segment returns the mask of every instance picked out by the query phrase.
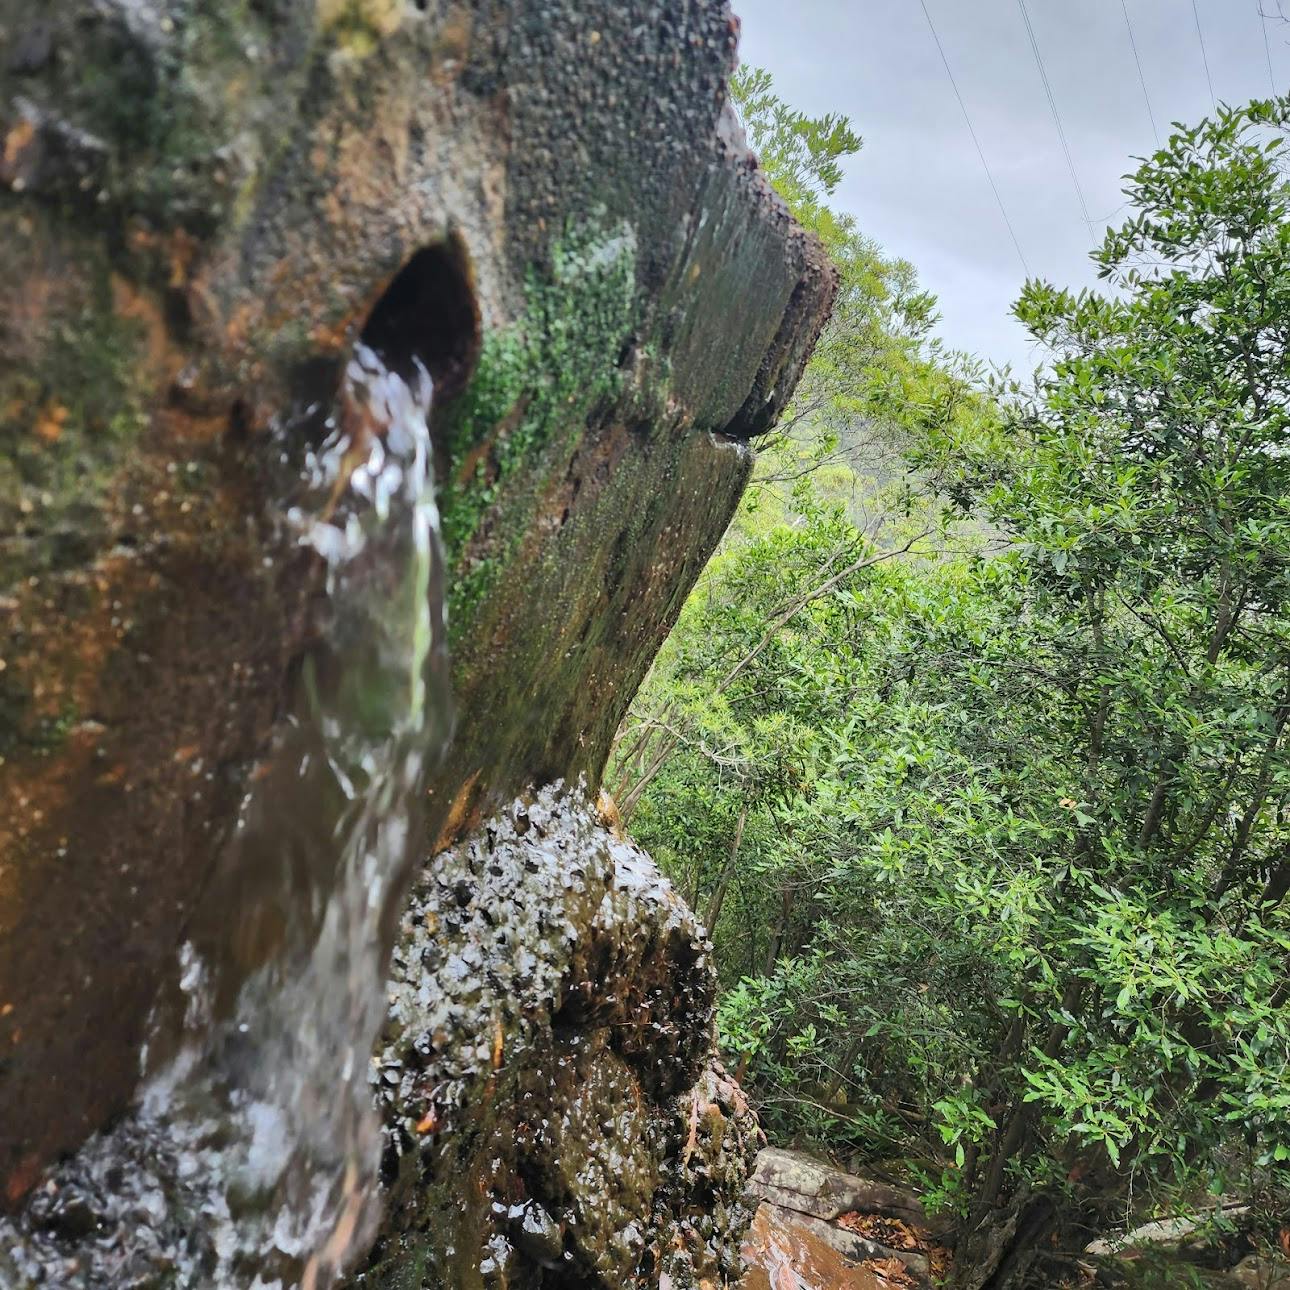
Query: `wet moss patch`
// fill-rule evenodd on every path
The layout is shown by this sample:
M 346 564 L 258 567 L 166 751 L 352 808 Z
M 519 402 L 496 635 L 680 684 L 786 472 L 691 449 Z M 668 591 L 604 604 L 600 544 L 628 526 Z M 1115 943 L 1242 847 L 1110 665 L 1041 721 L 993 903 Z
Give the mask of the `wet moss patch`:
M 106 272 L 94 281 L 81 310 L 56 322 L 39 364 L 30 371 L 10 364 L 0 374 L 0 531 L 10 535 L 0 543 L 0 587 L 12 585 L 16 580 L 80 563 L 100 545 L 108 522 L 101 505 L 114 471 L 147 424 L 145 408 L 152 391 L 140 373 L 145 326 L 137 319 L 123 318 L 114 310 L 110 280 Z
M 531 501 L 542 472 L 536 466 L 543 449 L 555 439 L 581 434 L 595 408 L 620 394 L 624 378 L 617 359 L 632 332 L 636 317 L 636 239 L 629 225 L 610 231 L 588 227 L 570 232 L 552 248 L 550 272 L 529 271 L 523 315 L 510 327 L 486 334 L 476 374 L 460 397 L 446 411 L 439 432 L 453 470 L 441 489 L 442 531 L 455 572 L 450 597 L 450 635 L 457 641 L 467 632 L 474 612 L 527 530 L 526 497 Z M 506 498 L 503 521 L 490 523 L 490 511 Z

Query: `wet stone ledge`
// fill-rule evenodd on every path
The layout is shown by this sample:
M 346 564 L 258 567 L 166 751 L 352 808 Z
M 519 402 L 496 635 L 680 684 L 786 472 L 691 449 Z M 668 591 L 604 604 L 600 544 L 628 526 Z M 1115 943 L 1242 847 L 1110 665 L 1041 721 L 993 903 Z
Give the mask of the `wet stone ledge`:
M 742 1192 L 759 1133 L 740 1093 L 711 1058 L 714 979 L 702 928 L 645 854 L 605 825 L 583 794 L 552 787 L 518 801 L 437 859 L 418 877 L 395 955 L 388 1025 L 372 1067 L 386 1122 L 384 1235 L 354 1284 L 527 1288 L 656 1286 L 665 1274 L 678 1290 L 707 1276 L 716 1285 L 738 1274 L 738 1235 L 749 1218 Z

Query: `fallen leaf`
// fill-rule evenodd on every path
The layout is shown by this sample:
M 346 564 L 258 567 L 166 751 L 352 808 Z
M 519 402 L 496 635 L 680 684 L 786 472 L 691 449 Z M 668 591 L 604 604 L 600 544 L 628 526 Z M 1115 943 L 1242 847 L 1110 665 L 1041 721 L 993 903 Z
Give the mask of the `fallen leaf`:
M 894 1249 L 905 1251 L 914 1251 L 926 1248 L 926 1243 L 913 1228 L 898 1219 L 854 1211 L 841 1215 L 836 1221 L 837 1225 L 854 1232 L 878 1244 Z
M 52 443 L 59 439 L 69 415 L 68 409 L 55 401 L 51 401 L 42 410 L 38 416 L 34 428 L 35 434 L 45 442 Z
M 890 1285 L 905 1290 L 915 1290 L 917 1284 L 902 1261 L 894 1258 L 868 1260 L 863 1266 L 875 1272 Z
M 697 1137 L 700 1109 L 700 1094 L 696 1088 L 692 1098 L 689 1133 L 682 1157 L 682 1169 L 686 1168 L 692 1155 L 697 1148 Z

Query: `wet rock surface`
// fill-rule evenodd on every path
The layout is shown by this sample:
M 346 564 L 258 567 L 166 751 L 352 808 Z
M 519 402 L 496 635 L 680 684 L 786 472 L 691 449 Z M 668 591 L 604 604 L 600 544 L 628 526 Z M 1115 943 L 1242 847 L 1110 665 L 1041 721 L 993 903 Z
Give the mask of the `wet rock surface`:
M 738 1089 L 711 1062 L 711 1020 L 715 983 L 700 927 L 646 855 L 605 827 L 583 795 L 550 788 L 514 804 L 468 841 L 440 856 L 418 877 L 395 962 L 389 1025 L 373 1069 L 387 1124 L 385 1232 L 358 1284 L 505 1287 L 654 1285 L 665 1273 L 677 1288 L 738 1276 L 738 1237 L 749 1216 L 741 1195 L 758 1143 L 758 1128 Z
M 434 444 L 447 548 L 458 740 L 430 796 L 431 836 L 455 837 L 530 783 L 597 775 L 621 714 L 733 509 L 752 461 L 746 441 L 784 405 L 826 312 L 833 278 L 818 247 L 798 231 L 722 121 L 737 28 L 724 4 L 351 0 L 314 3 L 73 0 L 52 7 L 0 0 L 0 238 L 9 255 L 0 288 L 0 1112 L 0 1204 L 17 1204 L 49 1163 L 131 1102 L 157 991 L 178 980 L 177 949 L 190 922 L 235 924 L 210 880 L 262 754 L 280 732 L 294 678 L 318 631 L 311 611 L 322 582 L 282 521 L 308 445 L 297 414 L 330 398 L 371 311 L 402 267 L 410 271 L 380 339 L 423 361 L 445 399 Z
M 406 932 L 377 1080 L 393 1126 L 386 1150 L 391 1218 L 375 1264 L 391 1284 L 414 1285 L 425 1260 L 470 1256 L 600 1285 L 666 1265 L 670 1277 L 726 1275 L 750 1122 L 707 1060 L 711 983 L 691 918 L 633 850 L 588 823 L 560 859 L 492 873 L 480 829 L 533 784 L 595 782 L 621 716 L 735 506 L 752 464 L 750 444 L 786 403 L 828 308 L 833 271 L 763 183 L 727 118 L 737 27 L 724 3 L 590 0 L 254 0 L 68 0 L 53 7 L 0 0 L 0 381 L 0 1208 L 32 1207 L 4 1230 L 12 1277 L 207 1284 L 205 1186 L 171 1188 L 167 1153 L 137 1117 L 144 1055 L 183 1051 L 190 938 L 213 967 L 211 1026 L 223 1025 L 258 972 L 296 983 L 328 921 L 337 858 L 305 828 L 260 834 L 258 867 L 221 865 L 291 729 L 310 667 L 335 653 L 345 616 L 327 614 L 327 567 L 290 522 L 302 478 L 361 337 L 403 378 L 424 367 L 436 384 L 433 447 L 445 556 L 457 736 L 427 783 L 420 904 L 448 920 L 438 868 L 455 872 L 456 950 Z M 343 1180 L 329 1203 L 354 1237 L 363 1180 Z M 265 1276 L 304 1285 L 290 1232 Z M 526 1094 L 549 1127 L 518 1153 Z M 615 1173 L 614 1200 L 598 1210 L 581 1178 Z M 263 1195 L 252 1187 L 234 1205 L 272 1235 Z M 376 944 L 395 941 L 398 903 L 383 899 Z M 233 1043 L 225 1092 L 234 1103 L 247 1084 Z M 451 1243 L 422 1241 L 434 1215 L 451 1215 Z M 584 1117 L 583 1086 L 606 1116 Z
M 802 1152 L 768 1147 L 759 1154 L 748 1187 L 748 1196 L 758 1208 L 743 1251 L 750 1265 L 742 1283 L 744 1290 L 887 1290 L 923 1290 L 946 1271 L 948 1254 L 937 1245 L 937 1222 L 928 1218 L 915 1195 L 878 1180 L 854 1176 Z
M 787 1214 L 763 1202 L 757 1209 L 744 1246 L 748 1269 L 741 1285 L 743 1290 L 894 1290 L 893 1283 L 871 1268 L 856 1264 L 808 1231 Z
M 444 645 L 442 556 L 429 469 L 431 385 L 423 370 L 411 385 L 360 344 L 287 520 L 326 569 L 317 645 L 303 660 L 289 718 L 260 764 L 218 868 L 224 898 L 210 905 L 237 913 L 234 928 L 189 927 L 180 952 L 182 1016 L 150 1024 L 159 1052 L 145 1051 L 139 1104 L 46 1180 L 20 1217 L 0 1222 L 0 1281 L 6 1286 L 330 1284 L 374 1234 L 380 1130 L 367 1079 L 368 1057 L 384 1014 L 383 977 L 389 951 L 381 930 L 400 909 L 404 875 L 416 851 L 427 770 L 444 747 L 450 729 Z

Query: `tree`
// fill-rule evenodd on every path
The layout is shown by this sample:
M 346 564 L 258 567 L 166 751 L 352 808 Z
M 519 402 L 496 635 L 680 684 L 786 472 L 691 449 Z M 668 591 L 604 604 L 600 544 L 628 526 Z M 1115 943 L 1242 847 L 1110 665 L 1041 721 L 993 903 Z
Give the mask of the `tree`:
M 758 67 L 740 67 L 731 78 L 731 92 L 751 146 L 787 201 L 799 209 L 833 193 L 843 177 L 841 161 L 861 150 L 862 140 L 852 129 L 848 118 L 837 113 L 814 118 L 792 108 L 775 94 L 770 73 Z
M 1027 283 L 1016 312 L 1053 357 L 1032 391 L 1010 385 L 994 404 L 919 346 L 903 349 L 919 379 L 891 381 L 892 420 L 917 472 L 885 490 L 894 499 L 876 536 L 810 474 L 753 511 L 697 588 L 619 744 L 620 787 L 634 800 L 633 828 L 710 911 L 723 983 L 721 1031 L 774 1133 L 923 1161 L 931 1196 L 960 1214 L 959 1284 L 976 1288 L 1052 1283 L 1048 1237 L 1081 1241 L 1109 1224 L 1217 1189 L 1284 1197 L 1290 1152 L 1290 795 L 1290 622 L 1286 611 L 1290 556 L 1290 192 L 1281 156 L 1290 100 L 1232 108 L 1175 135 L 1129 179 L 1134 215 L 1094 253 L 1109 294 Z M 889 351 L 854 370 L 880 388 L 893 367 Z
M 832 195 L 843 177 L 842 164 L 863 146 L 846 117 L 835 114 L 812 118 L 788 106 L 775 94 L 771 75 L 760 68 L 741 68 L 732 79 L 732 96 L 764 170 L 799 222 L 820 237 L 838 271 L 839 284 L 832 315 L 791 404 L 770 440 L 759 444 L 759 479 L 785 483 L 839 464 L 855 475 L 895 470 L 892 438 L 901 421 L 921 409 L 935 408 L 940 414 L 969 388 L 957 361 L 945 356 L 929 336 L 936 319 L 934 297 L 919 288 L 913 265 L 887 256 L 859 231 L 853 217 L 836 212 L 824 199 Z
M 1066 292 L 1032 281 L 1016 314 L 1054 353 L 1054 367 L 1015 421 L 1021 446 L 1006 476 L 983 494 L 996 520 L 1016 533 L 1030 586 L 1029 610 L 1051 621 L 1046 667 L 1060 687 L 1063 743 L 1083 761 L 1066 788 L 1074 825 L 1056 859 L 1051 947 L 1040 947 L 1016 994 L 1017 1031 L 990 1079 L 1011 1083 L 1005 1110 L 973 1159 L 973 1221 L 980 1226 L 1023 1174 L 1027 1157 L 1045 1150 L 1066 1164 L 1078 1150 L 1099 1194 L 1080 1198 L 1093 1211 L 1118 1198 L 1129 1177 L 1176 1187 L 1213 1168 L 1213 1154 L 1240 1125 L 1266 1166 L 1290 1159 L 1290 1099 L 1273 1089 L 1290 1053 L 1285 981 L 1290 847 L 1284 812 L 1290 773 L 1283 736 L 1290 703 L 1287 396 L 1290 392 L 1290 192 L 1281 158 L 1290 101 L 1280 100 L 1221 110 L 1139 165 L 1126 191 L 1138 211 L 1093 256 L 1116 295 Z

